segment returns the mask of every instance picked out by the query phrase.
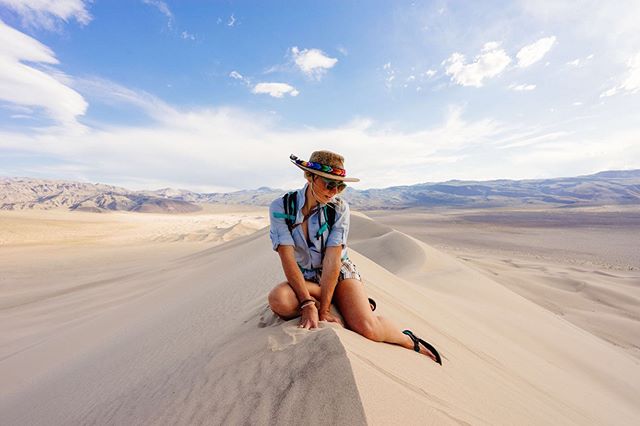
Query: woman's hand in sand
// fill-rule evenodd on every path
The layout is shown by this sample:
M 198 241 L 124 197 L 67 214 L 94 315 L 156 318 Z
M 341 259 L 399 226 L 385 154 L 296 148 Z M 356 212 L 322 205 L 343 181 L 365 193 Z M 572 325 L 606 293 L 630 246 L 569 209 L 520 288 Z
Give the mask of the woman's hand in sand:
M 329 312 L 321 312 L 319 316 L 320 321 L 324 321 L 336 323 L 340 325 L 340 326 L 344 326 L 340 318 L 335 316 Z
M 319 319 L 317 307 L 314 303 L 312 303 L 302 308 L 301 319 L 299 325 L 300 328 L 311 329 L 317 328 Z

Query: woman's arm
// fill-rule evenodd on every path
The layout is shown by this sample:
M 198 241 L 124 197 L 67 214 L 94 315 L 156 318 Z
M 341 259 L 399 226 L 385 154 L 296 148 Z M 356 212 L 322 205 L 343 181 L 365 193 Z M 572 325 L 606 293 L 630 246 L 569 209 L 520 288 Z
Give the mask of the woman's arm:
M 299 302 L 312 298 L 311 297 L 305 284 L 304 278 L 296 262 L 294 252 L 294 246 L 280 245 L 277 250 L 279 255 L 285 275 L 289 284 L 297 296 Z
M 295 293 L 299 303 L 308 300 L 313 300 L 310 295 L 305 283 L 304 278 L 296 262 L 294 252 L 294 246 L 280 245 L 277 250 L 280 257 L 284 273 L 288 283 Z M 301 316 L 300 326 L 308 329 L 317 327 L 319 318 L 317 309 L 315 303 L 308 305 L 302 309 Z
M 322 275 L 320 279 L 321 293 L 319 316 L 320 320 L 326 320 L 334 322 L 340 322 L 338 321 L 331 321 L 335 319 L 330 314 L 330 310 L 331 302 L 340 272 L 340 268 L 342 263 L 341 258 L 342 247 L 339 246 L 326 247 L 322 270 Z

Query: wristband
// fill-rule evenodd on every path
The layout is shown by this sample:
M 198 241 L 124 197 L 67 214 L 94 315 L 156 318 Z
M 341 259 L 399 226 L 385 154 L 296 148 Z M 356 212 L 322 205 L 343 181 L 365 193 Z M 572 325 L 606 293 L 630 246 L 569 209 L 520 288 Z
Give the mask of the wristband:
M 315 303 L 315 299 L 308 298 L 310 299 L 306 299 L 300 302 L 298 308 L 301 309 L 307 304 L 310 302 L 311 302 Z
M 309 306 L 315 306 L 315 301 L 310 300 L 301 304 L 300 308 L 299 308 L 301 312 L 304 308 L 305 308 Z

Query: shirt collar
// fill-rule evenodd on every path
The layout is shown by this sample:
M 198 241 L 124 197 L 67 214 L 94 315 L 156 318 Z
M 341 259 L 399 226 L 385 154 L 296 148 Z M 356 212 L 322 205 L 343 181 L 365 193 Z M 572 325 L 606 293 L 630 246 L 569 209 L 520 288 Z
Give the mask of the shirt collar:
M 308 181 L 304 186 L 304 187 L 298 190 L 296 199 L 297 199 L 298 210 L 296 214 L 296 223 L 301 223 L 305 216 L 302 213 L 302 208 L 306 202 L 306 192 L 309 185 Z M 311 215 L 316 214 L 319 209 L 323 207 L 323 204 L 319 204 L 313 208 Z
M 304 217 L 302 213 L 302 208 L 304 205 L 306 201 L 306 192 L 308 185 L 308 181 L 301 190 L 300 188 L 297 192 L 297 198 L 296 196 L 298 206 L 296 214 L 296 223 L 301 223 Z

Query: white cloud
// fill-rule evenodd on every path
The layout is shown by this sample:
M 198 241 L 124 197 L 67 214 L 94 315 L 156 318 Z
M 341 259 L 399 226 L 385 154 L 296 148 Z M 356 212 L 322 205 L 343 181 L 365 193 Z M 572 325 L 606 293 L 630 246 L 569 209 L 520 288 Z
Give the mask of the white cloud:
M 538 146 L 557 141 L 567 137 L 571 134 L 565 131 L 555 131 L 544 133 L 537 131 L 529 131 L 522 134 L 509 135 L 507 138 L 493 142 L 499 150 L 506 150 L 525 147 Z
M 582 102 L 578 101 L 574 102 L 571 104 L 574 106 L 582 106 L 583 104 Z
M 393 82 L 396 78 L 395 71 L 392 66 L 391 62 L 388 62 L 384 64 L 382 68 L 385 75 L 384 79 L 385 83 L 385 87 L 389 90 L 393 87 Z
M 363 179 L 358 188 L 411 184 L 452 179 L 526 178 L 564 174 L 583 174 L 587 171 L 620 168 L 640 168 L 640 146 L 637 142 L 640 133 L 636 130 L 622 134 L 614 132 L 605 138 L 597 135 L 590 138 L 577 131 L 571 134 L 553 130 L 525 132 L 518 125 L 507 125 L 490 119 L 466 120 L 460 108 L 450 108 L 441 122 L 415 131 L 401 131 L 390 125 L 368 119 L 355 120 L 336 127 L 316 128 L 307 126 L 278 128 L 278 118 L 269 114 L 257 115 L 230 108 L 196 108 L 181 111 L 148 94 L 103 81 L 97 81 L 95 91 L 114 92 L 113 101 L 136 105 L 153 115 L 157 121 L 146 125 L 104 126 L 89 128 L 85 134 L 72 133 L 69 128 L 55 128 L 48 132 L 18 133 L 0 129 L 0 156 L 6 152 L 18 153 L 16 160 L 2 170 L 5 174 L 105 182 L 134 188 L 181 187 L 203 190 L 229 190 L 267 186 L 278 188 L 295 188 L 303 182 L 300 171 L 289 164 L 288 155 L 294 152 L 303 157 L 320 147 L 343 153 L 349 174 Z M 124 160 L 136 157 L 136 162 Z M 203 188 L 202 182 L 207 182 L 208 188 Z
M 636 0 L 620 0 L 612 1 L 590 0 L 518 0 L 522 7 L 529 15 L 540 20 L 544 26 L 557 25 L 583 39 L 589 39 L 597 43 L 604 41 L 611 49 L 616 48 L 614 54 L 621 52 L 624 56 L 636 50 L 640 39 L 640 33 L 637 28 L 640 21 L 640 3 Z
M 577 134 L 570 137 L 560 138 L 554 142 L 547 143 L 535 149 L 526 149 L 509 156 L 505 157 L 505 161 L 525 174 L 543 176 L 557 176 L 561 173 L 564 176 L 582 175 L 605 170 L 619 170 L 640 168 L 640 144 L 636 143 L 640 134 L 636 129 L 611 132 L 605 137 L 588 138 Z
M 37 166 L 15 164 L 4 172 L 10 175 L 30 175 L 41 178 L 46 170 L 58 178 L 69 178 L 148 187 L 148 182 L 164 182 L 163 186 L 194 187 L 206 182 L 215 187 L 228 187 L 230 175 L 235 189 L 263 186 L 286 188 L 299 185 L 302 181 L 301 173 L 287 161 L 291 152 L 304 156 L 321 147 L 345 154 L 349 174 L 366 179 L 366 186 L 384 186 L 413 183 L 427 179 L 440 163 L 455 162 L 465 156 L 460 152 L 466 147 L 485 144 L 501 131 L 499 125 L 489 120 L 470 122 L 462 119 L 460 109 L 451 109 L 442 124 L 423 130 L 408 133 L 385 127 L 368 119 L 355 120 L 338 127 L 324 128 L 303 127 L 283 130 L 276 128 L 277 118 L 261 115 L 251 115 L 235 109 L 202 109 L 186 111 L 171 110 L 157 122 L 144 126 L 105 126 L 101 129 L 89 129 L 89 133 L 78 135 L 59 128 L 47 133 L 19 134 L 0 130 L 0 153 L 6 150 L 21 152 L 23 158 L 38 157 Z M 145 98 L 144 93 L 131 98 Z M 122 160 L 136 158 L 135 162 Z
M 511 59 L 497 42 L 488 42 L 484 46 L 480 54 L 475 57 L 472 63 L 467 64 L 464 56 L 460 53 L 454 53 L 446 60 L 442 64 L 445 68 L 446 74 L 451 76 L 451 80 L 460 85 L 467 86 L 481 87 L 483 84 L 483 80 L 497 76 L 509 65 Z
M 622 92 L 625 92 L 633 94 L 640 92 L 640 51 L 627 60 L 627 71 L 622 79 L 621 83 L 607 90 L 600 95 L 601 98 L 615 95 Z
M 305 49 L 301 50 L 295 46 L 291 48 L 291 53 L 294 61 L 300 70 L 308 76 L 319 80 L 328 70 L 335 66 L 338 61 L 336 58 L 332 58 L 328 56 L 322 51 L 318 49 Z
M 584 58 L 577 58 L 571 61 L 568 61 L 566 64 L 571 67 L 579 68 L 585 66 L 588 62 L 594 58 L 594 54 L 590 54 Z
M 0 0 L 0 3 L 12 9 L 20 15 L 27 26 L 42 27 L 48 29 L 54 29 L 58 20 L 67 21 L 72 18 L 83 25 L 88 24 L 92 18 L 86 7 L 85 1 L 81 0 Z
M 542 38 L 533 43 L 523 47 L 519 51 L 516 55 L 519 67 L 527 67 L 539 61 L 546 55 L 556 42 L 556 37 L 554 36 Z
M 189 40 L 196 40 L 196 36 L 186 31 L 182 31 L 181 36 L 182 39 Z
M 613 87 L 605 91 L 600 94 L 600 98 L 612 96 L 617 94 L 619 91 L 618 87 Z
M 253 94 L 268 94 L 273 97 L 282 98 L 285 94 L 289 94 L 291 96 L 297 96 L 300 92 L 290 85 L 285 83 L 267 82 L 259 83 L 253 88 Z
M 346 48 L 342 46 L 338 46 L 337 48 L 338 52 L 342 54 L 342 55 L 346 57 L 349 53 L 347 49 Z
M 0 43 L 0 99 L 19 106 L 42 108 L 48 117 L 66 124 L 74 124 L 77 116 L 84 114 L 87 108 L 87 104 L 83 97 L 65 84 L 68 79 L 65 75 L 51 68 L 42 70 L 31 64 L 46 64 L 51 65 L 59 63 L 53 52 L 46 46 L 31 37 L 8 26 L 0 19 L 0 39 L 4 42 Z M 30 65 L 23 63 L 28 61 Z
M 234 70 L 230 72 L 229 77 L 240 81 L 246 85 L 246 86 L 250 86 L 251 84 L 251 79 L 247 77 L 244 76 L 238 72 Z
M 234 26 L 236 22 L 236 19 L 233 13 L 229 18 L 227 22 L 227 26 L 232 27 Z
M 138 90 L 134 90 L 114 82 L 100 78 L 94 77 L 92 78 L 77 78 L 72 80 L 71 85 L 85 95 L 91 98 L 109 105 L 118 105 L 123 104 L 130 105 L 142 111 L 159 122 L 175 116 L 177 112 L 174 108 L 155 96 L 146 92 Z
M 154 7 L 158 9 L 162 14 L 166 16 L 168 20 L 167 26 L 172 29 L 174 17 L 173 14 L 168 6 L 164 1 L 158 0 L 142 0 L 143 3 Z
M 507 87 L 510 89 L 516 91 L 531 91 L 535 89 L 537 85 L 531 84 L 512 84 Z
M 435 76 L 437 73 L 437 71 L 433 69 L 428 69 L 424 74 L 427 78 L 431 78 Z

